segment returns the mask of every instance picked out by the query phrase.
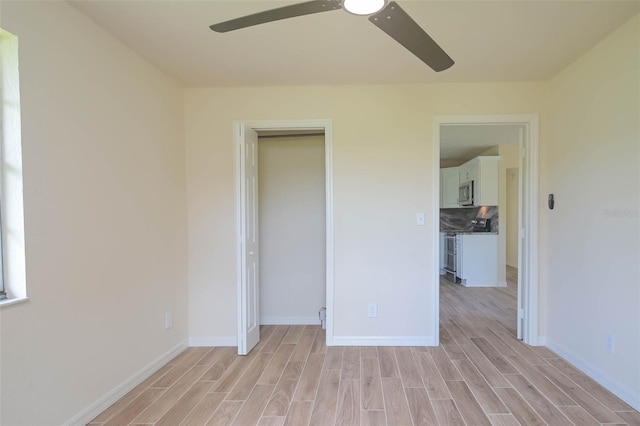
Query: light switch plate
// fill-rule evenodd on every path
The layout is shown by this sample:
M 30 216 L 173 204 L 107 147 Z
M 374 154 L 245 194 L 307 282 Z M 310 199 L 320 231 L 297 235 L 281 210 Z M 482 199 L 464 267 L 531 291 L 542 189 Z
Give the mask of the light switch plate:
M 420 226 L 424 226 L 425 224 L 425 217 L 424 213 L 419 212 L 421 213 L 416 213 L 416 225 Z

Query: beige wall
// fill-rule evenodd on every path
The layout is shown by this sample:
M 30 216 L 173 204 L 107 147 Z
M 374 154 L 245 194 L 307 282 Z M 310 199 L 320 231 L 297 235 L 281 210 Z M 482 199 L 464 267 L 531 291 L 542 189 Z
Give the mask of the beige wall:
M 562 355 L 586 369 L 594 376 L 635 401 L 636 408 L 640 407 L 640 275 L 638 263 L 640 252 L 640 230 L 638 216 L 640 201 L 640 106 L 640 16 L 631 20 L 550 81 L 548 105 L 549 120 L 543 135 L 544 147 L 541 153 L 541 249 L 542 263 L 541 280 L 547 292 L 543 299 L 548 309 L 547 342 Z M 614 335 L 615 349 L 613 355 L 606 351 L 606 334 Z M 554 210 L 546 209 L 546 195 L 554 192 L 556 201 Z
M 497 146 L 492 147 L 481 153 L 477 156 L 496 156 L 500 154 L 500 146 L 496 145 Z
M 611 387 L 638 400 L 640 344 L 639 241 L 637 213 L 640 189 L 638 170 L 639 109 L 638 16 L 549 82 L 422 85 L 181 89 L 64 2 L 3 2 L 0 25 L 20 37 L 23 123 L 24 196 L 29 303 L 1 308 L 2 424 L 61 424 L 186 339 L 187 295 L 189 337 L 236 337 L 234 156 L 232 126 L 234 120 L 332 118 L 335 234 L 335 335 L 430 340 L 433 331 L 432 242 L 431 226 L 415 227 L 415 212 L 425 212 L 427 225 L 439 219 L 432 216 L 433 115 L 446 114 L 540 113 L 540 263 L 541 332 L 552 346 Z M 379 303 L 379 318 L 366 318 L 366 303 Z M 615 335 L 615 354 L 605 353 L 605 334 Z M 173 310 L 175 327 L 164 331 L 164 311 Z M 546 210 L 546 193 L 557 194 L 556 210 Z M 184 102 L 186 158 L 182 124 Z M 188 291 L 186 281 L 188 223 Z
M 519 202 L 519 168 L 508 168 L 506 171 L 506 211 L 504 216 L 506 233 L 506 265 L 516 268 L 518 268 L 518 224 Z
M 441 160 L 440 163 L 440 167 L 441 169 L 446 168 L 456 167 L 464 163 L 464 161 L 452 160 Z
M 427 225 L 439 219 L 430 215 L 436 194 L 432 193 L 433 139 L 432 119 L 435 114 L 462 114 L 535 113 L 541 110 L 541 83 L 504 83 L 500 84 L 458 84 L 391 86 L 273 87 L 265 88 L 198 88 L 186 90 L 186 120 L 189 235 L 190 337 L 234 338 L 236 334 L 236 292 L 233 133 L 233 120 L 333 119 L 333 157 L 335 241 L 334 303 L 335 338 L 361 337 L 429 340 L 433 338 L 433 272 L 429 267 L 432 254 L 432 228 L 415 226 L 415 212 L 425 212 Z M 367 318 L 368 302 L 379 303 L 378 319 Z
M 21 89 L 27 293 L 30 299 L 27 303 L 0 308 L 1 334 L 1 424 L 6 425 L 54 425 L 68 421 L 161 356 L 187 340 L 186 267 L 186 209 L 182 106 L 182 89 L 65 2 L 3 2 L 0 26 L 19 36 Z M 175 326 L 164 330 L 164 311 L 173 310 Z
M 325 208 L 325 153 L 323 136 L 305 136 L 307 137 L 261 138 L 258 145 L 259 171 L 260 297 L 260 312 L 263 323 L 319 323 L 318 312 L 325 304 L 326 295 L 325 276 Z

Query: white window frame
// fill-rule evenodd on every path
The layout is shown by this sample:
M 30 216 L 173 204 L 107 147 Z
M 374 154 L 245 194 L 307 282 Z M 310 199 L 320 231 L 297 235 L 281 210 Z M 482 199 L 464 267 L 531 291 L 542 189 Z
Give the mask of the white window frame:
M 0 97 L 2 101 L 0 109 L 1 130 L 0 135 L 0 260 L 1 267 L 0 278 L 2 284 L 3 300 L 0 300 L 0 307 L 6 306 L 28 300 L 26 289 L 26 276 L 22 163 L 22 146 L 18 46 L 18 37 L 0 27 Z

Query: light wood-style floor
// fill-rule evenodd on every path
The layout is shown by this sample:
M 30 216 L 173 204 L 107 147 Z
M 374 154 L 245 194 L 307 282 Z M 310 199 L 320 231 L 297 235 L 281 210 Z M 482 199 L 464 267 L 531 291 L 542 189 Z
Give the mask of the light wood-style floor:
M 515 339 L 515 286 L 512 271 L 509 287 L 498 289 L 472 289 L 441 280 L 441 347 L 325 347 L 325 333 L 317 326 L 263 326 L 261 343 L 247 357 L 235 355 L 236 348 L 190 348 L 174 359 L 96 418 L 91 425 L 291 425 L 475 425 L 597 425 L 601 424 L 640 425 L 640 414 L 547 349 L 526 346 Z

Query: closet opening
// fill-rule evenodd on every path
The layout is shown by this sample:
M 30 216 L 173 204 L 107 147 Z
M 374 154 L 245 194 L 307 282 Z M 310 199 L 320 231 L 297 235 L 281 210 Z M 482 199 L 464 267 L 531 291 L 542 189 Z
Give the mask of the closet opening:
M 325 142 L 324 131 L 312 130 L 287 130 L 283 131 L 258 131 L 258 200 L 260 247 L 260 325 L 321 325 L 320 312 L 326 305 L 326 242 Z

